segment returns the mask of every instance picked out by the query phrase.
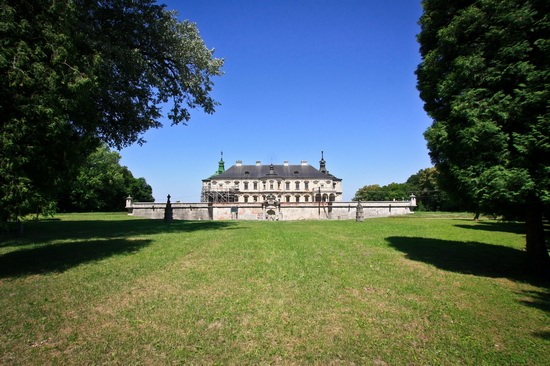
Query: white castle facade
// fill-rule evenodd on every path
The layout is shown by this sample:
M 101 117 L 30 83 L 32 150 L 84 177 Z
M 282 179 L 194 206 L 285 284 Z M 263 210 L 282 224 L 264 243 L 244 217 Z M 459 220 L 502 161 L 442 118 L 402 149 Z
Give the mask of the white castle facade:
M 326 162 L 322 153 L 318 169 L 303 161 L 298 165 L 292 165 L 286 161 L 280 165 L 262 165 L 259 160 L 253 165 L 244 165 L 241 160 L 226 170 L 223 155 L 218 164 L 218 170 L 210 177 L 202 180 L 201 203 L 171 203 L 169 197 L 166 203 L 134 202 L 130 196 L 126 201 L 126 207 L 130 215 L 169 220 L 325 220 L 352 219 L 401 215 L 411 213 L 416 204 L 415 196 L 411 195 L 410 201 L 356 202 L 342 202 L 342 179 L 330 174 L 326 167 Z
M 342 202 L 342 180 L 329 173 L 326 168 L 326 162 L 322 154 L 319 170 L 302 160 L 300 165 L 290 165 L 286 160 L 283 165 L 263 165 L 258 160 L 255 165 L 244 165 L 239 161 L 227 170 L 224 169 L 223 156 L 220 161 L 218 171 L 211 177 L 203 180 L 201 202 L 261 203 L 270 200 L 287 203 L 330 202 Z

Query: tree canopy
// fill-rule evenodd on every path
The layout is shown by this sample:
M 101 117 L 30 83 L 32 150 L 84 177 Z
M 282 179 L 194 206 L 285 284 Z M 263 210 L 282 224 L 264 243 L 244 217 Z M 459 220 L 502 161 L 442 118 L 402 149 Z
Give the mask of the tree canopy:
M 66 183 L 65 188 L 61 190 L 57 201 L 58 209 L 65 212 L 123 211 L 125 207 L 125 197 L 130 196 L 141 202 L 150 202 L 154 201 L 151 187 L 144 178 L 135 178 L 128 168 L 120 165 L 121 155 L 115 151 L 110 151 L 107 146 L 102 146 L 90 154 L 83 164 L 79 167 L 76 178 Z
M 431 158 L 440 173 L 442 189 L 481 211 L 525 218 L 527 224 L 527 251 L 532 268 L 539 272 L 550 272 L 550 261 L 545 243 L 542 219 L 544 210 L 550 206 L 550 37 L 550 2 L 535 0 L 476 0 L 462 1 L 423 0 L 424 12 L 420 20 L 421 31 L 418 36 L 422 61 L 417 70 L 418 88 L 426 110 L 433 120 L 433 124 L 425 133 Z
M 407 184 L 403 183 L 390 183 L 390 184 L 383 186 L 376 184 L 370 185 L 366 185 L 359 189 L 356 193 L 352 200 L 355 201 L 378 201 L 401 200 L 408 200 L 411 194 L 411 189 Z
M 190 109 L 201 108 L 207 113 L 213 113 L 217 104 L 210 95 L 213 86 L 212 77 L 220 75 L 223 60 L 213 57 L 213 51 L 206 47 L 194 23 L 177 20 L 176 14 L 150 0 L 121 0 L 111 1 L 77 0 L 0 0 L 0 221 L 16 219 L 30 212 L 37 212 L 50 205 L 65 180 L 76 174 L 79 165 L 102 142 L 118 148 L 137 142 L 142 143 L 141 134 L 151 128 L 161 127 L 164 106 L 171 106 L 166 114 L 173 124 L 185 124 L 190 118 Z
M 352 201 L 378 201 L 401 200 L 408 200 L 411 194 L 416 195 L 417 205 L 417 209 L 423 211 L 455 211 L 463 208 L 457 205 L 446 193 L 439 188 L 438 177 L 440 172 L 434 167 L 422 169 L 409 177 L 405 183 L 391 183 L 387 185 L 381 186 L 377 184 L 363 186 L 362 188 L 358 189 Z

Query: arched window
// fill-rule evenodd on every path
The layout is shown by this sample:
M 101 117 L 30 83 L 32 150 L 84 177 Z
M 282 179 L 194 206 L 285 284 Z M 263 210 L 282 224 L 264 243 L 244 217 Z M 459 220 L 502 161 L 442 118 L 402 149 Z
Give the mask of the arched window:
M 300 197 L 298 194 L 296 197 L 295 195 L 295 200 L 296 202 L 300 202 Z
M 284 198 L 286 198 L 286 202 L 290 202 L 290 200 L 291 196 L 288 195 Z

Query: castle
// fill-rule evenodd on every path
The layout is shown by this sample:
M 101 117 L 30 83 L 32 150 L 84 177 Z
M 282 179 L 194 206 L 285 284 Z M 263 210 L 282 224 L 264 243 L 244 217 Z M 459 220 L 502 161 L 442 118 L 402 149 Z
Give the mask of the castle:
M 322 151 L 318 169 L 310 165 L 303 159 L 299 165 L 292 165 L 286 161 L 281 165 L 262 165 L 260 161 L 253 165 L 244 165 L 241 160 L 226 170 L 223 154 L 218 164 L 218 170 L 211 176 L 202 180 L 201 203 L 171 203 L 168 196 L 167 203 L 134 202 L 130 196 L 126 201 L 126 207 L 130 215 L 169 220 L 322 220 L 355 219 L 359 217 L 378 217 L 410 214 L 417 203 L 413 194 L 408 201 L 359 202 L 342 202 L 342 179 L 330 174 L 326 167 L 326 162 Z
M 286 160 L 283 165 L 263 165 L 257 160 L 255 165 L 243 165 L 241 160 L 227 170 L 224 169 L 223 152 L 219 164 L 218 171 L 212 176 L 203 180 L 201 201 L 214 203 L 221 202 L 247 203 L 262 202 L 273 200 L 286 203 L 329 202 L 337 202 L 342 201 L 342 179 L 336 177 L 328 172 L 322 152 L 319 170 L 302 160 L 300 165 L 290 165 Z

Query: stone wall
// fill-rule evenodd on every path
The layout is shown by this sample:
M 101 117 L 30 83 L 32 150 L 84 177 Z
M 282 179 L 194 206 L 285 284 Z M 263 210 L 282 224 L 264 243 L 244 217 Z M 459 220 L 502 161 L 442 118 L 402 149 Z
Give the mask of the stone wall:
M 288 203 L 284 202 L 271 204 L 265 203 L 184 203 L 177 202 L 171 204 L 174 220 L 352 220 L 356 219 L 357 202 L 330 202 Z M 417 203 L 413 195 L 410 201 L 361 202 L 364 218 L 394 216 L 410 214 Z M 126 202 L 126 207 L 130 215 L 144 217 L 152 219 L 163 219 L 166 203 L 133 202 L 129 196 Z

